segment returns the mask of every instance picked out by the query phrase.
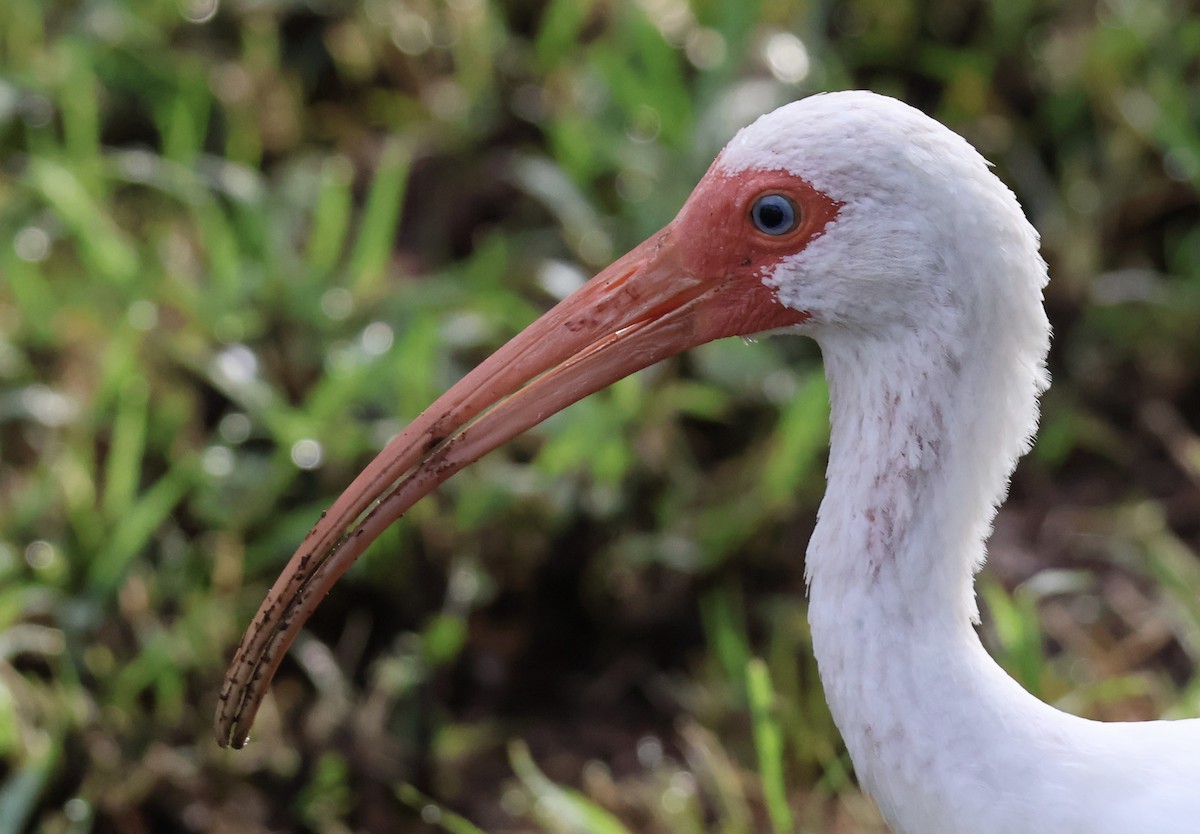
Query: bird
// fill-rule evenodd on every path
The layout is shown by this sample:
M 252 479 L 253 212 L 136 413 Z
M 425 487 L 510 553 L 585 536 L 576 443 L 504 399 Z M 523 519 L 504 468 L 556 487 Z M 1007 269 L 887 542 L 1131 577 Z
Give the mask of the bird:
M 1105 723 L 1067 714 L 1037 699 L 1006 674 L 980 643 L 974 577 L 985 561 L 987 537 L 1017 461 L 1030 447 L 1036 430 L 1051 332 L 1042 299 L 1049 276 L 1037 234 L 1012 193 L 965 138 L 899 100 L 863 90 L 813 94 L 763 115 L 732 137 L 671 222 L 560 302 L 454 385 L 393 439 L 342 494 L 302 542 L 247 629 L 220 693 L 215 726 L 218 743 L 240 748 L 282 656 L 314 608 L 367 545 L 419 498 L 483 454 L 584 396 L 644 367 L 716 338 L 770 334 L 803 335 L 818 343 L 829 385 L 830 433 L 827 486 L 804 557 L 812 645 L 826 698 L 861 783 L 895 834 L 1194 834 L 1200 830 L 1200 719 Z

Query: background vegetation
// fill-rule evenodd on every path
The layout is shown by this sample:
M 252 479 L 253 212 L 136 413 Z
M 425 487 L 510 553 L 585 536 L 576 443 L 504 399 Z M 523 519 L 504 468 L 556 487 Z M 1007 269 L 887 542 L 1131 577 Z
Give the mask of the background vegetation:
M 1020 468 L 981 582 L 989 647 L 1036 694 L 1077 713 L 1107 718 L 1200 714 L 1200 22 L 1184 0 L 905 1 L 589 0 L 49 0 L 0 6 L 0 832 L 306 832 L 881 832 L 822 704 L 803 613 L 802 556 L 822 484 L 827 409 L 817 352 L 799 340 L 715 343 L 593 396 L 460 475 L 383 538 L 335 590 L 285 663 L 246 751 L 218 750 L 209 726 L 225 662 L 266 588 L 312 519 L 407 418 L 581 279 L 669 220 L 725 139 L 759 113 L 812 91 L 862 86 L 901 97 L 964 133 L 995 163 L 1044 235 L 1056 336 L 1042 438 Z

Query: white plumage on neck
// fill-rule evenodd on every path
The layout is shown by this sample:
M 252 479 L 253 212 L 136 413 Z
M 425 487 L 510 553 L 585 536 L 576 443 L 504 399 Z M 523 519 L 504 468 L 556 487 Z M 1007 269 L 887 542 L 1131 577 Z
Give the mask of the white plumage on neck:
M 784 303 L 813 315 L 800 329 L 821 345 L 833 408 L 828 487 L 807 557 L 813 639 L 827 698 L 863 783 L 897 833 L 918 834 L 1069 832 L 1073 834 L 1182 834 L 1200 829 L 1200 721 L 1103 724 L 1066 715 L 1036 700 L 1006 675 L 984 651 L 975 633 L 974 573 L 984 561 L 984 542 L 1014 466 L 1037 426 L 1037 398 L 1047 383 L 1044 362 L 1050 338 L 1041 295 L 1047 276 L 1035 233 L 1012 196 L 965 140 L 910 107 L 866 92 L 818 95 L 766 115 L 734 138 L 717 163 L 729 172 L 781 169 L 803 178 L 843 206 L 824 234 L 762 276 Z

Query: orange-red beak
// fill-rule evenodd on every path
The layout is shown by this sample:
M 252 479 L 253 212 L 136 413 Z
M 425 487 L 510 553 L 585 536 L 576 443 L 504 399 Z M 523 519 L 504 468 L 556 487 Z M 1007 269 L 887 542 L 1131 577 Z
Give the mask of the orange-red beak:
M 694 208 L 700 189 L 673 223 L 611 265 L 524 330 L 456 384 L 386 446 L 318 521 L 275 583 L 246 632 L 227 673 L 214 725 L 219 744 L 243 747 L 254 717 L 280 661 L 302 626 L 333 585 L 369 544 L 410 506 L 464 466 L 561 409 L 627 375 L 694 346 L 725 336 L 751 334 L 802 323 L 809 315 L 781 305 L 754 272 L 726 268 L 709 257 L 698 257 L 707 247 L 694 241 L 689 226 L 706 221 L 713 208 L 703 200 Z M 738 254 L 736 263 L 746 267 L 751 260 Z M 819 234 L 828 217 L 811 234 Z M 738 224 L 747 216 L 738 211 Z

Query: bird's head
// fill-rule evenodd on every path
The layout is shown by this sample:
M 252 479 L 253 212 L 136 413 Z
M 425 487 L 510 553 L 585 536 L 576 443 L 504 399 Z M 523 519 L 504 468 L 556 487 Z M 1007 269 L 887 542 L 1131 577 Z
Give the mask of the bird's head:
M 697 194 L 713 179 L 750 186 L 751 193 L 778 193 L 789 200 L 801 218 L 820 218 L 821 230 L 765 261 L 761 276 L 781 304 L 808 314 L 806 332 L 821 341 L 828 335 L 882 338 L 939 327 L 977 329 L 976 313 L 1014 303 L 1024 306 L 1023 318 L 1041 319 L 1040 299 L 1047 276 L 1038 252 L 1038 237 L 1009 189 L 991 172 L 985 159 L 959 135 L 902 102 L 865 91 L 820 94 L 780 107 L 739 132 L 723 150 Z
M 959 204 L 939 205 L 936 185 L 965 170 L 969 189 L 981 175 L 1006 194 L 965 141 L 908 106 L 867 92 L 817 96 L 783 107 L 740 132 L 723 151 L 672 222 L 555 306 L 457 383 L 387 445 L 318 522 L 277 581 L 243 639 L 223 687 L 216 726 L 219 743 L 241 746 L 269 681 L 296 633 L 333 584 L 375 537 L 420 498 L 465 465 L 562 408 L 624 376 L 687 349 L 718 338 L 783 330 L 807 330 L 819 339 L 828 328 L 885 329 L 911 320 L 926 296 L 943 300 L 949 291 L 941 282 L 927 283 L 945 252 L 944 244 L 966 220 L 954 216 Z

